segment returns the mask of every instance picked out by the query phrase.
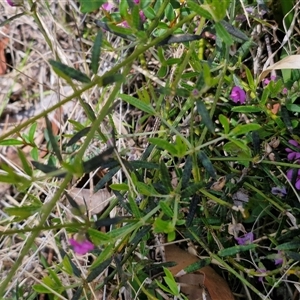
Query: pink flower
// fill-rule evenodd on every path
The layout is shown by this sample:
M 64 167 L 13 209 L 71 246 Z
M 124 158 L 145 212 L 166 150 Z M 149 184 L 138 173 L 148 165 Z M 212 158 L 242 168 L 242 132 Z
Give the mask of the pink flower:
M 287 157 L 287 159 L 291 161 L 292 160 L 296 160 L 300 159 L 300 152 L 297 152 L 289 148 L 286 148 L 285 151 L 289 153 Z M 293 146 L 300 149 L 300 147 L 299 143 L 295 140 L 289 140 L 289 143 Z
M 146 17 L 143 11 L 141 10 L 140 9 L 139 14 L 140 18 L 142 22 L 145 22 L 146 21 Z
M 115 5 L 113 3 L 107 2 L 102 5 L 102 9 L 103 9 L 108 12 L 110 12 L 114 7 L 115 9 Z
M 233 102 L 238 103 L 239 101 L 242 105 L 243 104 L 246 102 L 246 94 L 244 90 L 237 86 L 233 87 L 233 88 L 231 92 L 230 97 L 231 98 Z
M 68 240 L 70 244 L 73 248 L 74 252 L 78 254 L 83 255 L 90 251 L 94 249 L 94 244 L 87 240 L 79 241 L 76 240 L 72 238 Z
M 246 233 L 244 236 L 235 238 L 239 245 L 246 245 L 252 243 L 254 239 L 254 235 L 253 232 L 248 232 L 250 233 Z
M 295 186 L 297 190 L 300 190 L 300 169 L 297 170 L 296 179 Z M 293 173 L 293 169 L 289 169 L 287 172 L 287 177 L 289 181 L 292 181 Z
M 276 80 L 276 76 L 271 76 L 269 80 L 269 78 L 265 78 L 263 81 L 263 83 L 265 86 L 269 84 L 271 81 L 275 81 Z
M 132 1 L 136 4 L 139 4 L 140 2 L 140 0 L 134 0 Z
M 287 95 L 288 93 L 288 89 L 287 88 L 283 88 L 282 93 L 283 95 Z

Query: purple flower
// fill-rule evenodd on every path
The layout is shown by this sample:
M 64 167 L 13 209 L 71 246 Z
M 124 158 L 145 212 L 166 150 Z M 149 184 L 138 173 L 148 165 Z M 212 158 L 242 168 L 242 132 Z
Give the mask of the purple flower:
M 284 187 L 272 187 L 271 192 L 273 195 L 277 195 L 281 197 L 286 195 L 287 193 L 286 188 Z
M 246 233 L 244 236 L 235 238 L 238 244 L 241 245 L 246 245 L 252 243 L 254 239 L 254 235 L 253 232 L 248 232 L 250 233 Z
M 278 253 L 276 255 L 274 260 L 275 264 L 275 265 L 279 265 L 283 263 L 283 255 L 282 251 L 278 251 Z
M 13 7 L 16 6 L 21 6 L 22 4 L 22 0 L 6 0 L 6 1 L 9 5 Z
M 298 160 L 300 157 L 300 152 L 297 152 L 289 148 L 284 149 L 289 153 L 287 157 L 289 161 L 294 160 Z M 297 148 L 300 148 L 300 146 L 297 141 L 293 140 L 289 140 L 289 143 L 293 146 Z
M 264 273 L 268 270 L 264 269 L 257 269 L 257 272 L 262 273 Z M 265 276 L 260 276 L 258 279 L 258 281 L 262 283 Z
M 134 0 L 132 1 L 136 4 L 139 4 L 140 2 L 140 0 Z
M 300 190 L 300 169 L 297 170 L 297 175 L 296 179 L 295 186 L 297 190 Z M 289 169 L 287 172 L 287 177 L 290 182 L 292 180 L 293 172 L 294 169 Z
M 238 103 L 239 101 L 242 105 L 243 104 L 246 102 L 246 94 L 244 90 L 237 86 L 233 87 L 233 88 L 231 92 L 230 97 L 231 98 L 233 102 Z
M 283 95 L 287 95 L 288 93 L 288 89 L 287 88 L 283 88 L 282 93 Z
M 94 249 L 94 244 L 87 240 L 79 241 L 72 238 L 68 240 L 71 246 L 72 246 L 75 253 L 82 255 L 86 254 L 89 250 L 90 251 Z

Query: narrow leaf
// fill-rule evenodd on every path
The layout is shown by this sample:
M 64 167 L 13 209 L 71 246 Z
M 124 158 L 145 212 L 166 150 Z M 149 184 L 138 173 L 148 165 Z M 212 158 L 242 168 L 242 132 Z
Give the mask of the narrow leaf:
M 192 171 L 192 157 L 190 156 L 189 155 L 186 159 L 185 165 L 184 168 L 182 175 L 182 184 L 181 182 L 182 187 L 184 187 L 188 186 L 191 177 Z
M 281 109 L 281 115 L 283 120 L 286 127 L 289 131 L 292 135 L 293 133 L 293 129 L 291 121 L 289 115 L 288 111 L 285 106 L 282 106 Z
M 202 121 L 204 124 L 212 134 L 213 132 L 214 134 L 215 130 L 214 125 L 212 121 L 208 111 L 205 105 L 201 100 L 197 100 L 196 103 L 198 112 L 201 117 Z
M 279 250 L 285 251 L 286 250 L 296 249 L 300 248 L 300 240 L 294 240 L 296 241 L 287 242 L 277 246 L 276 249 Z
M 263 110 L 259 107 L 253 106 L 248 105 L 250 106 L 238 106 L 231 108 L 231 111 L 235 112 L 246 113 L 251 113 L 260 112 Z
M 66 65 L 60 62 L 52 60 L 49 60 L 50 65 L 52 66 L 54 71 L 59 75 L 66 79 L 71 78 L 79 81 L 85 83 L 90 83 L 91 81 L 89 77 L 78 70 L 77 70 Z
M 216 32 L 218 36 L 226 45 L 231 46 L 233 43 L 234 42 L 232 38 L 228 32 L 221 23 L 216 23 L 215 26 Z
M 224 133 L 227 134 L 228 134 L 229 130 L 230 130 L 230 126 L 228 118 L 222 114 L 219 115 L 219 120 L 222 125 L 224 129 Z
M 120 98 L 128 103 L 145 112 L 149 114 L 155 114 L 155 112 L 151 105 L 146 104 L 138 99 L 128 95 L 124 94 L 119 94 Z
M 11 138 L 11 139 L 2 140 L 0 143 L 1 146 L 16 146 L 25 144 L 23 142 L 23 141 Z
M 29 163 L 24 153 L 18 148 L 17 149 L 18 153 L 18 157 L 19 157 L 22 163 L 23 168 L 26 174 L 29 174 L 27 175 L 32 176 L 32 168 Z
M 199 5 L 197 4 L 193 1 L 187 1 L 187 4 L 189 8 L 198 14 L 198 15 L 210 20 L 212 20 L 213 19 L 210 13 Z
M 48 173 L 54 172 L 59 170 L 59 169 L 51 165 L 46 165 L 41 163 L 37 161 L 32 161 L 33 166 L 37 169 L 42 171 L 43 172 L 47 174 Z
M 197 207 L 198 209 L 198 205 L 200 202 L 200 196 L 196 194 L 192 197 L 192 199 L 190 203 L 189 210 L 188 214 L 186 218 L 186 225 L 187 227 L 191 226 L 193 220 L 196 213 Z
M 99 61 L 100 57 L 102 42 L 102 32 L 103 31 L 99 30 L 95 39 L 92 51 L 91 64 L 92 70 L 94 74 L 97 74 L 99 65 Z
M 220 21 L 220 22 L 224 28 L 225 28 L 228 33 L 238 40 L 244 41 L 248 41 L 249 39 L 247 35 L 245 34 L 240 30 L 229 23 L 223 20 Z
M 222 257 L 228 256 L 232 256 L 238 254 L 238 253 L 247 251 L 255 249 L 258 245 L 256 244 L 249 244 L 247 245 L 240 245 L 224 249 L 223 249 L 218 252 L 218 255 Z
M 158 138 L 149 138 L 148 141 L 153 144 L 154 144 L 158 147 L 169 152 L 171 154 L 175 156 L 177 155 L 177 150 L 175 146 L 168 141 L 164 139 Z
M 253 131 L 259 130 L 262 127 L 258 124 L 253 123 L 251 124 L 240 124 L 235 127 L 230 133 L 230 135 L 234 135 L 236 136 L 245 134 L 250 132 Z
M 206 170 L 208 172 L 209 176 L 216 180 L 216 172 L 213 166 L 213 165 L 205 153 L 206 152 L 200 151 L 198 155 L 199 158 L 203 166 Z
M 75 134 L 69 141 L 66 146 L 68 147 L 71 146 L 81 139 L 82 137 L 87 135 L 90 130 L 91 127 L 88 127 L 84 128 Z
M 62 162 L 62 158 L 58 144 L 55 137 L 54 136 L 52 129 L 52 125 L 49 120 L 47 116 L 45 116 L 46 126 L 48 133 L 50 143 L 56 156 L 60 162 Z
M 89 173 L 95 170 L 100 167 L 102 167 L 108 162 L 115 161 L 112 157 L 112 156 L 114 149 L 113 147 L 107 149 L 100 154 L 87 161 L 83 162 L 83 165 L 84 173 Z
M 100 264 L 90 272 L 91 273 L 87 276 L 86 280 L 88 283 L 91 282 L 103 272 L 110 264 L 112 260 L 112 257 L 111 257 Z

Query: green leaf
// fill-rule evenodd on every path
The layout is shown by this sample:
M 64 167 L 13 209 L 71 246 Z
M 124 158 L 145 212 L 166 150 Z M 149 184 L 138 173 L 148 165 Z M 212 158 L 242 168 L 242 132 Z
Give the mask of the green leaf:
M 205 4 L 201 5 L 202 8 L 208 11 L 213 18 L 215 22 L 218 22 L 222 20 L 226 16 L 226 12 L 230 3 L 230 0 L 221 0 L 223 1 L 217 0 L 210 0 L 208 4 L 208 1 L 205 1 Z
M 193 1 L 187 1 L 187 4 L 190 9 L 198 14 L 198 15 L 210 20 L 212 20 L 213 19 L 211 14 L 205 9 L 201 6 L 197 4 Z
M 232 247 L 220 250 L 218 253 L 219 256 L 223 257 L 228 256 L 232 256 L 237 254 L 243 252 L 251 250 L 255 250 L 254 249 L 259 246 L 256 244 L 250 244 L 246 245 L 239 245 Z
M 37 122 L 34 122 L 31 126 L 29 130 L 28 137 L 30 143 L 34 144 L 34 137 L 36 130 L 37 126 Z
M 289 114 L 286 106 L 282 106 L 281 109 L 281 115 L 284 123 L 286 127 L 291 134 L 293 134 L 293 128 Z
M 177 154 L 177 150 L 174 144 L 172 144 L 168 141 L 164 139 L 156 138 L 149 138 L 148 141 L 152 144 L 153 144 L 162 149 L 167 151 L 172 155 L 176 156 Z
M 268 99 L 270 92 L 269 88 L 267 87 L 265 88 L 264 88 L 261 100 L 260 99 L 260 104 L 263 105 L 265 105 L 267 100 L 268 100 Z
M 205 153 L 206 152 L 200 151 L 199 152 L 198 156 L 203 166 L 206 170 L 208 172 L 209 176 L 216 180 L 216 172 L 213 166 L 213 165 Z
M 245 34 L 240 30 L 229 23 L 223 20 L 220 21 L 220 22 L 222 25 L 230 35 L 234 37 L 238 42 L 247 41 L 249 40 L 248 36 Z M 246 73 L 247 71 L 247 66 L 246 68 Z M 249 80 L 248 82 L 250 83 Z
M 178 296 L 179 294 L 178 284 L 177 283 L 174 278 L 172 274 L 167 268 L 163 268 L 166 275 L 165 277 L 164 275 L 164 279 L 168 286 L 172 292 L 174 296 Z
M 39 162 L 37 161 L 32 161 L 33 166 L 37 169 L 47 174 L 48 173 L 54 172 L 59 170 L 59 169 L 51 165 L 47 165 Z
M 57 142 L 56 138 L 54 136 L 52 129 L 52 125 L 49 120 L 47 116 L 45 116 L 46 126 L 49 138 L 50 143 L 56 156 L 61 163 L 62 159 L 62 156 L 60 152 L 60 149 Z
M 90 1 L 84 0 L 79 0 L 79 1 L 81 8 L 81 12 L 84 13 L 89 13 L 99 9 L 101 5 L 107 2 L 107 0 L 88 0 Z
M 29 174 L 27 175 L 32 176 L 32 169 L 24 153 L 18 148 L 17 149 L 18 153 L 18 157 L 19 157 L 22 163 L 23 168 L 26 174 Z
M 102 32 L 103 31 L 99 30 L 95 39 L 92 51 L 91 64 L 92 70 L 94 74 L 97 74 L 99 65 L 99 61 L 100 57 L 102 42 Z
M 151 105 L 146 104 L 138 99 L 128 95 L 124 94 L 120 94 L 119 97 L 123 100 L 132 105 L 140 110 L 141 110 L 149 114 L 154 115 L 155 113 L 155 111 Z
M 172 222 L 173 221 L 166 221 L 159 218 L 157 218 L 154 223 L 154 232 L 157 233 L 167 233 L 174 232 L 175 230 L 175 228 Z
M 161 200 L 159 203 L 159 205 L 163 213 L 167 216 L 171 218 L 173 218 L 174 213 L 167 203 L 165 202 L 167 201 Z
M 110 76 L 104 75 L 102 78 L 102 86 L 106 86 L 114 83 L 120 81 L 124 80 L 124 76 L 121 74 L 114 74 L 112 75 L 108 75 Z
M 238 106 L 231 108 L 232 113 L 233 112 L 246 113 L 253 113 L 260 112 L 263 110 L 259 107 L 255 106 L 250 106 L 251 105 L 247 106 Z
M 25 144 L 23 142 L 23 141 L 16 139 L 11 138 L 11 139 L 2 140 L 0 143 L 1 146 L 16 146 Z
M 106 233 L 100 231 L 92 228 L 88 228 L 87 232 L 88 232 L 90 238 L 93 243 L 98 246 L 103 244 L 107 244 L 110 240 Z
M 244 66 L 244 70 L 245 69 L 248 82 L 248 84 L 250 88 L 252 91 L 256 91 L 256 86 L 251 72 L 247 66 Z
M 112 255 L 111 257 L 101 263 L 96 267 L 92 269 L 92 270 L 87 277 L 86 280 L 88 283 L 91 282 L 97 277 L 110 265 L 112 260 Z
M 211 133 L 214 133 L 215 131 L 214 125 L 212 121 L 208 111 L 206 108 L 205 104 L 200 100 L 196 100 L 197 110 L 200 116 L 201 116 L 201 120 Z
M 172 188 L 170 175 L 168 170 L 164 162 L 162 160 L 160 163 L 160 167 L 159 174 L 161 181 L 162 185 L 165 187 L 168 192 L 172 191 L 173 188 Z
M 224 133 L 227 134 L 229 133 L 230 128 L 230 124 L 228 118 L 222 114 L 219 115 L 219 120 L 222 125 L 224 129 Z
M 70 78 L 71 78 L 84 83 L 90 83 L 91 81 L 89 77 L 78 70 L 77 70 L 66 65 L 60 62 L 52 60 L 49 60 L 49 62 L 55 72 L 61 77 L 67 80 L 68 82 Z
M 198 209 L 198 205 L 200 202 L 200 196 L 197 194 L 195 194 L 192 198 L 189 206 L 189 210 L 186 219 L 186 225 L 187 227 L 191 226 L 193 220 L 196 213 L 197 207 Z
M 300 105 L 289 103 L 287 103 L 286 106 L 287 110 L 294 112 L 300 112 Z
M 147 196 L 152 196 L 159 195 L 159 194 L 154 188 L 152 185 L 146 184 L 142 182 L 136 182 L 136 187 L 139 193 L 140 193 Z
M 298 240 L 294 240 L 296 241 L 287 242 L 277 246 L 276 249 L 279 250 L 283 251 L 287 250 L 296 249 L 300 248 L 300 241 Z
M 124 183 L 120 183 L 122 184 L 112 184 L 109 186 L 112 190 L 121 191 L 129 191 L 129 187 L 128 184 Z
M 231 36 L 221 23 L 216 23 L 215 26 L 216 31 L 217 35 L 226 45 L 231 46 L 234 42 L 234 41 Z
M 246 142 L 235 138 L 227 138 L 231 141 L 227 143 L 223 146 L 223 148 L 224 150 L 229 152 L 233 154 L 237 154 L 240 153 L 241 150 L 250 152 L 249 151 L 249 147 L 244 143 Z
M 84 128 L 75 134 L 69 141 L 66 146 L 68 147 L 71 146 L 81 139 L 82 137 L 87 135 L 91 128 L 92 127 L 88 127 Z
M 19 220 L 23 220 L 31 216 L 40 210 L 41 206 L 28 205 L 30 206 L 14 207 L 8 207 L 4 208 L 4 210 L 8 215 L 17 217 Z
M 211 259 L 209 258 L 205 258 L 207 259 L 202 259 L 197 262 L 194 263 L 184 268 L 184 271 L 187 273 L 191 273 L 196 271 L 210 264 L 211 263 Z
M 141 213 L 138 206 L 137 205 L 135 200 L 129 195 L 128 197 L 128 201 L 132 212 L 133 217 L 137 219 L 140 219 L 141 217 Z
M 262 127 L 258 124 L 253 123 L 251 124 L 240 124 L 235 127 L 229 134 L 230 136 L 234 135 L 235 136 L 242 135 L 250 132 L 253 131 L 259 130 Z
M 114 149 L 115 148 L 111 147 L 103 151 L 103 152 L 87 161 L 83 162 L 83 165 L 84 173 L 89 173 L 95 170 L 100 167 L 102 167 L 107 163 L 114 160 L 112 157 L 112 156 Z
M 104 187 L 118 171 L 119 171 L 120 167 L 121 166 L 117 166 L 107 171 L 109 172 L 105 174 L 96 185 L 94 188 L 94 193 L 95 193 L 100 189 Z

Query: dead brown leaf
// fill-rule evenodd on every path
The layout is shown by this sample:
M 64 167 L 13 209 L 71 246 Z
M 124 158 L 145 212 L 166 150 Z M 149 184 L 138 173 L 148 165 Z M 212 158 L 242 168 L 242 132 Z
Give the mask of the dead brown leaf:
M 291 55 L 284 58 L 266 69 L 259 75 L 259 77 L 258 81 L 261 82 L 268 74 L 274 70 L 289 69 L 300 69 L 300 55 Z
M 71 188 L 73 189 L 68 193 L 72 196 L 79 206 L 84 206 L 86 205 L 88 210 L 91 215 L 96 214 L 98 214 L 103 211 L 109 202 L 109 198 L 113 195 L 106 189 L 103 189 L 99 190 L 95 193 L 91 193 L 93 192 L 89 189 L 75 188 Z
M 206 266 L 192 273 L 188 274 L 181 275 L 184 268 L 193 263 L 199 261 L 199 258 L 190 254 L 187 252 L 174 245 L 169 245 L 165 247 L 165 255 L 167 261 L 173 261 L 177 263 L 177 265 L 169 268 L 173 276 L 177 277 L 179 282 L 181 286 L 181 291 L 187 295 L 189 300 L 202 300 L 206 299 L 217 300 L 234 300 L 234 297 L 227 284 L 225 280 L 219 275 L 209 266 Z
M 6 61 L 5 50 L 8 44 L 9 38 L 2 35 L 0 37 L 0 75 L 4 75 L 6 72 L 7 68 Z M 4 29 L 5 34 L 7 34 L 9 30 L 10 29 L 6 26 Z

